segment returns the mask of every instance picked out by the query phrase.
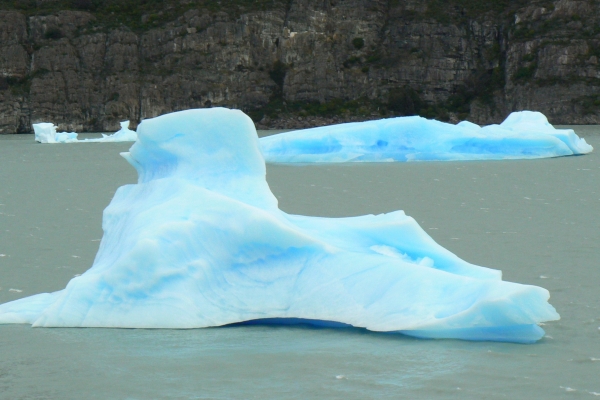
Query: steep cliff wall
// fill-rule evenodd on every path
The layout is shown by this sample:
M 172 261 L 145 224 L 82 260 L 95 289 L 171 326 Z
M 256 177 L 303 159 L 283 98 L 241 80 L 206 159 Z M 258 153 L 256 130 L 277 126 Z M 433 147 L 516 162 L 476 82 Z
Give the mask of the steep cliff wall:
M 448 120 L 467 119 L 479 123 L 498 122 L 512 110 L 527 109 L 543 111 L 553 123 L 600 123 L 600 6 L 597 1 L 562 0 L 538 2 L 510 1 L 485 3 L 472 0 L 439 1 L 389 0 L 302 0 L 226 3 L 188 0 L 177 3 L 157 2 L 134 8 L 127 20 L 124 9 L 88 0 L 65 2 L 42 0 L 35 2 L 0 2 L 0 68 L 0 133 L 29 132 L 33 122 L 52 121 L 65 130 L 88 131 L 116 130 L 121 119 L 137 121 L 175 110 L 222 105 L 240 108 L 249 113 L 260 126 L 301 127 L 317 123 L 416 114 Z

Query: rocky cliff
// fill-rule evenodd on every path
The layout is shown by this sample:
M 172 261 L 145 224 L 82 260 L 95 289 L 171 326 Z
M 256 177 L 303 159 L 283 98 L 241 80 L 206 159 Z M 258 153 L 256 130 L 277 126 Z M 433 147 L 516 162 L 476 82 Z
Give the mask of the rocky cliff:
M 467 119 L 479 123 L 499 122 L 512 110 L 530 109 L 544 112 L 553 123 L 600 123 L 600 4 L 596 1 L 563 0 L 538 2 L 515 1 L 479 2 L 475 0 L 404 0 L 357 0 L 221 1 L 185 0 L 176 3 L 141 1 L 139 7 L 124 8 L 127 2 L 33 0 L 0 3 L 0 133 L 30 132 L 32 123 L 49 120 L 65 130 L 86 131 L 116 130 L 121 119 L 139 120 L 172 111 L 196 107 L 224 106 L 240 108 L 251 115 L 259 127 L 300 127 L 331 122 L 416 114 L 447 120 Z

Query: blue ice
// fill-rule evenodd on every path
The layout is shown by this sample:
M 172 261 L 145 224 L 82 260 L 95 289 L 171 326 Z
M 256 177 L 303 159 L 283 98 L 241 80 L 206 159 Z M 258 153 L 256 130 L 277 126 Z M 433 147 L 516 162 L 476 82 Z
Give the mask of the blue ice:
M 288 132 L 261 138 L 260 145 L 266 161 L 270 163 L 318 163 L 453 160 L 490 160 L 542 158 L 590 153 L 594 149 L 570 129 L 555 129 L 541 112 L 523 111 L 510 114 L 502 124 L 481 127 L 466 120 L 456 125 L 415 116 L 385 119 L 354 123 L 349 123 Z
M 469 264 L 439 245 L 404 211 L 344 218 L 325 218 L 285 214 L 281 211 L 265 179 L 266 169 L 255 128 L 250 118 L 238 110 L 214 108 L 178 112 L 143 121 L 138 129 L 138 140 L 123 157 L 138 171 L 139 182 L 119 188 L 103 215 L 104 234 L 95 261 L 88 271 L 72 279 L 62 291 L 35 295 L 0 305 L 0 323 L 26 323 L 38 327 L 196 328 L 220 326 L 239 322 L 282 323 L 306 322 L 328 327 L 351 326 L 382 332 L 397 332 L 418 337 L 527 342 L 537 341 L 545 334 L 538 324 L 560 318 L 548 301 L 549 291 L 539 287 L 502 281 L 500 271 Z

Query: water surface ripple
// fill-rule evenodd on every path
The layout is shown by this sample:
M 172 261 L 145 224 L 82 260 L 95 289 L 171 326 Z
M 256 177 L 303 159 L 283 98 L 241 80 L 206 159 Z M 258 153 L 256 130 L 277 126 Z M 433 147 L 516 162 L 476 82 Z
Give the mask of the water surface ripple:
M 587 156 L 522 161 L 446 162 L 293 166 L 268 166 L 267 179 L 284 212 L 333 217 L 389 212 L 401 208 L 416 219 L 435 240 L 469 262 L 503 270 L 505 280 L 547 287 L 562 320 L 546 325 L 547 338 L 534 345 L 465 342 L 453 340 L 420 340 L 396 335 L 372 333 L 356 329 L 317 329 L 305 327 L 242 326 L 191 330 L 74 329 L 38 329 L 17 325 L 0 325 L 0 398 L 22 399 L 304 399 L 317 398 L 340 399 L 454 398 L 458 399 L 535 398 L 600 398 L 600 128 L 577 126 L 576 131 L 597 149 Z M 130 148 L 128 143 L 56 145 L 34 144 L 32 135 L 0 136 L 0 303 L 37 293 L 62 289 L 71 278 L 91 267 L 101 236 L 101 214 L 119 185 L 136 182 L 135 171 L 117 154 Z

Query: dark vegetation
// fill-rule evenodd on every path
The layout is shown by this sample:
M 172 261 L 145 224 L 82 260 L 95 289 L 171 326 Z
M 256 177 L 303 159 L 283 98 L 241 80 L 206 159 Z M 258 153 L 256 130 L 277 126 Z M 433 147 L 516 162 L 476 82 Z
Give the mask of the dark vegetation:
M 472 102 L 476 100 L 494 107 L 494 92 L 502 89 L 505 83 L 504 76 L 504 71 L 502 67 L 498 67 L 491 70 L 478 70 L 462 84 L 457 86 L 445 101 L 434 103 L 424 101 L 420 93 L 409 87 L 394 88 L 389 92 L 386 107 L 392 114 L 402 116 L 417 115 L 447 121 L 451 112 L 460 120 L 466 119 L 469 113 Z
M 5 77 L 0 80 L 0 90 L 5 90 L 9 89 L 14 96 L 27 96 L 29 93 L 31 85 L 31 81 L 34 75 L 29 75 L 23 78 L 13 77 Z
M 365 43 L 363 38 L 357 38 L 359 37 L 352 39 L 352 43 L 355 48 L 359 50 L 363 48 Z
M 573 100 L 573 103 L 580 106 L 582 110 L 583 115 L 595 114 L 600 108 L 600 95 L 593 95 L 589 96 L 583 96 Z
M 47 39 L 59 39 L 63 37 L 62 32 L 57 28 L 53 27 L 51 28 L 50 28 L 45 32 L 44 37 Z
M 283 93 L 283 88 L 285 80 L 285 76 L 289 66 L 285 64 L 278 60 L 273 64 L 273 66 L 269 73 L 270 78 L 274 81 L 277 86 L 276 92 L 274 94 L 275 97 L 281 97 Z
M 425 17 L 434 19 L 442 23 L 466 23 L 470 20 L 477 19 L 484 15 L 492 15 L 500 18 L 504 18 L 515 10 L 523 6 L 531 3 L 531 1 L 521 0 L 426 0 L 427 8 L 425 13 Z M 399 3 L 402 0 L 394 0 Z
M 28 15 L 45 15 L 55 13 L 62 10 L 74 10 L 91 12 L 96 18 L 98 23 L 107 27 L 119 25 L 124 25 L 136 31 L 148 29 L 173 20 L 180 16 L 186 11 L 193 8 L 203 8 L 212 12 L 225 11 L 229 16 L 234 18 L 243 13 L 262 10 L 285 9 L 289 8 L 289 0 L 104 0 L 0 0 L 0 9 L 16 9 Z M 432 18 L 443 23 L 449 23 L 466 22 L 471 19 L 477 19 L 484 15 L 506 15 L 518 8 L 531 2 L 524 0 L 425 0 L 427 7 L 424 14 L 408 11 L 404 14 L 408 18 Z M 364 45 L 364 40 L 356 37 L 352 42 L 357 49 L 361 49 Z M 396 7 L 402 4 L 402 0 L 391 0 L 390 7 Z
M 408 87 L 394 88 L 389 93 L 386 108 L 394 115 L 406 116 L 413 115 L 419 115 L 428 118 L 433 118 L 447 122 L 451 113 L 455 114 L 456 118 L 460 120 L 466 119 L 470 112 L 470 108 L 473 101 L 477 100 L 494 107 L 494 92 L 504 87 L 504 71 L 500 66 L 491 70 L 479 70 L 462 84 L 457 86 L 449 97 L 444 101 L 433 103 L 425 101 L 417 91 Z
M 96 18 L 96 23 L 106 28 L 124 25 L 135 31 L 144 31 L 174 20 L 190 9 L 197 8 L 202 8 L 213 12 L 224 11 L 231 17 L 235 17 L 243 13 L 285 7 L 288 0 L 192 0 L 184 1 L 142 0 L 53 0 L 49 1 L 27 0 L 0 0 L 0 9 L 16 9 L 28 15 L 47 15 L 63 10 L 86 11 L 92 13 Z
M 537 66 L 536 64 L 529 64 L 531 65 L 521 67 L 515 72 L 512 78 L 516 83 L 524 82 L 528 81 L 532 79 L 535 73 Z
M 371 99 L 364 97 L 356 99 L 334 99 L 324 102 L 285 101 L 278 90 L 269 103 L 263 106 L 244 109 L 256 123 L 266 117 L 272 120 L 285 116 L 295 115 L 303 117 L 333 117 L 356 116 L 364 117 L 375 116 L 379 117 L 410 116 L 416 115 L 448 122 L 451 112 L 460 120 L 465 120 L 469 114 L 471 104 L 475 99 L 493 106 L 493 93 L 504 86 L 504 71 L 499 67 L 488 71 L 483 70 L 476 73 L 463 84 L 456 87 L 453 93 L 444 101 L 432 103 L 423 99 L 423 94 L 413 88 L 406 86 L 393 87 L 383 99 Z M 275 79 L 284 79 L 286 67 L 276 64 L 270 75 L 276 83 L 282 82 Z
M 297 115 L 301 117 L 327 117 L 360 116 L 365 117 L 376 113 L 383 116 L 387 115 L 384 103 L 377 100 L 372 100 L 362 97 L 362 98 L 351 100 L 335 99 L 325 102 L 319 102 L 285 101 L 280 98 L 274 98 L 265 106 L 252 109 L 244 110 L 255 122 L 259 122 L 265 117 L 272 119 L 276 119 L 282 116 L 291 115 Z

